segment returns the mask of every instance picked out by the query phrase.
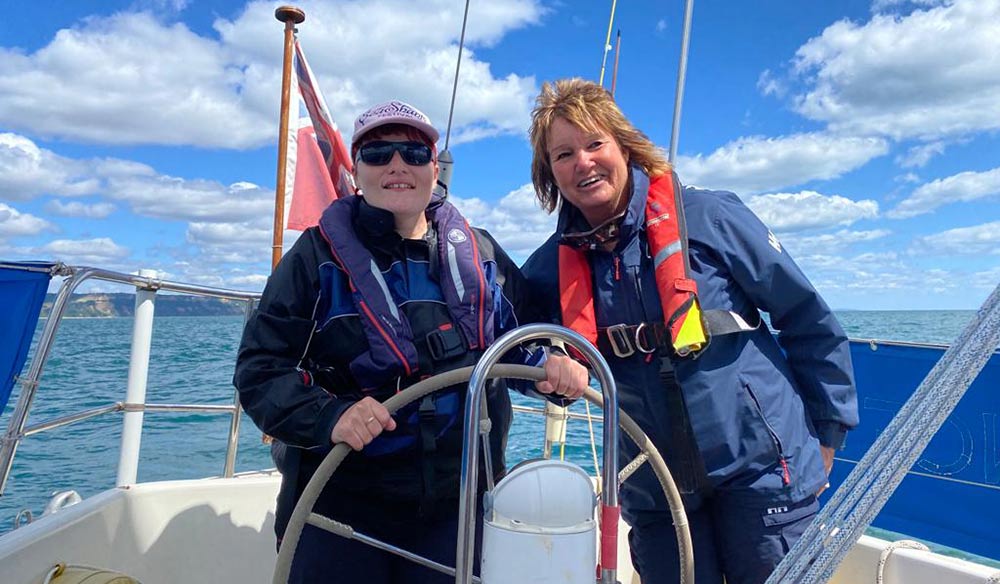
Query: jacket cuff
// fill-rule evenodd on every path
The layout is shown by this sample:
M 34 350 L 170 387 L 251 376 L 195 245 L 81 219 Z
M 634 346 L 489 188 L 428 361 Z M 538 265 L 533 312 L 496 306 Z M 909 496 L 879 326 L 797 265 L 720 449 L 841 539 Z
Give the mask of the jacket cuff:
M 352 402 L 340 400 L 335 398 L 330 398 L 325 405 L 322 406 L 316 421 L 315 432 L 315 443 L 323 447 L 328 447 L 332 444 L 331 437 L 332 431 L 341 416 L 352 404 Z
M 847 429 L 844 425 L 833 421 L 823 421 L 815 424 L 819 441 L 822 446 L 839 450 L 843 448 L 846 439 Z

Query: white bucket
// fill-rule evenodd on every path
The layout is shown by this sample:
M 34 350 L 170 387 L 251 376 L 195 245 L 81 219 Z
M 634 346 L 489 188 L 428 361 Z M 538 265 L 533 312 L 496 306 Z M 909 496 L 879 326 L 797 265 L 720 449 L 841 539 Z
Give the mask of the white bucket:
M 488 499 L 484 524 L 481 576 L 484 584 L 564 583 L 571 584 L 594 584 L 597 558 L 595 508 L 596 498 L 590 478 L 580 467 L 568 462 L 552 460 L 538 460 L 519 465 L 498 483 Z

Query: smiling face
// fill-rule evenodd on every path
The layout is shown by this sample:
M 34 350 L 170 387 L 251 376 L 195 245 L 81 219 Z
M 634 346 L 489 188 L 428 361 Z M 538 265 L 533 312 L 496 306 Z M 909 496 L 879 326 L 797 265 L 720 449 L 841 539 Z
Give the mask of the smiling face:
M 426 229 L 424 212 L 430 201 L 433 187 L 436 183 L 439 171 L 436 158 L 428 164 L 420 165 L 410 165 L 404 162 L 399 152 L 394 152 L 388 164 L 380 166 L 367 164 L 357 157 L 354 174 L 356 181 L 365 199 L 370 205 L 392 212 L 396 219 L 397 230 L 402 227 L 423 225 Z M 377 140 L 391 142 L 405 142 L 414 140 L 407 133 L 394 131 L 377 137 Z M 414 234 L 400 232 L 406 238 Z
M 628 178 L 627 160 L 618 144 L 607 131 L 590 131 L 579 128 L 561 117 L 553 120 L 547 134 L 548 155 L 555 183 L 566 200 L 580 210 L 591 226 L 599 225 L 620 212 L 627 199 L 624 192 Z

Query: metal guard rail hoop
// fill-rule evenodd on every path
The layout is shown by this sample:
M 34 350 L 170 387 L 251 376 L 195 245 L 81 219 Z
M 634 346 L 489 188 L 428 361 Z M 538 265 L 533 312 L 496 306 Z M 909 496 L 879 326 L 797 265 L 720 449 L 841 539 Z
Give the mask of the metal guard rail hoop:
M 0 495 L 2 495 L 9 477 L 18 445 L 24 437 L 112 411 L 129 411 L 120 403 L 81 412 L 27 427 L 27 418 L 39 386 L 42 373 L 72 294 L 83 282 L 93 279 L 135 286 L 138 291 L 171 291 L 190 295 L 242 301 L 247 304 L 243 319 L 247 320 L 261 294 L 163 280 L 154 277 L 118 272 L 83 266 L 68 266 L 62 263 L 56 263 L 46 270 L 51 274 L 65 277 L 40 336 L 27 374 L 18 379 L 21 391 L 6 431 L 0 439 Z M 224 476 L 233 476 L 240 416 L 238 396 L 234 391 L 233 406 L 224 406 L 232 415 Z M 210 412 L 220 406 L 176 406 L 147 404 L 145 409 L 156 410 L 178 407 L 190 408 L 203 407 Z M 38 271 L 35 267 L 6 264 L 0 263 L 0 267 Z

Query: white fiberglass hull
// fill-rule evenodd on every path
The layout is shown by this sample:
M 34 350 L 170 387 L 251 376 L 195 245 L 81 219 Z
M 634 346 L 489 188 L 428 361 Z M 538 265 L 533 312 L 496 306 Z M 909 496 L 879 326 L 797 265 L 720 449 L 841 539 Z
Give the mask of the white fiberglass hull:
M 275 556 L 273 530 L 274 502 L 279 482 L 278 474 L 262 473 L 227 479 L 184 480 L 142 484 L 127 488 L 111 489 L 0 537 L 0 563 L 3 583 L 38 584 L 57 562 L 98 567 L 127 574 L 145 584 L 270 582 Z M 924 551 L 897 549 L 887 561 L 884 573 L 884 584 L 980 584 L 996 573 L 995 569 Z M 859 541 L 831 581 L 836 584 L 875 582 L 881 553 L 889 542 L 866 536 Z M 640 584 L 631 569 L 625 537 L 628 527 L 622 526 L 619 547 L 619 580 L 624 583 Z

